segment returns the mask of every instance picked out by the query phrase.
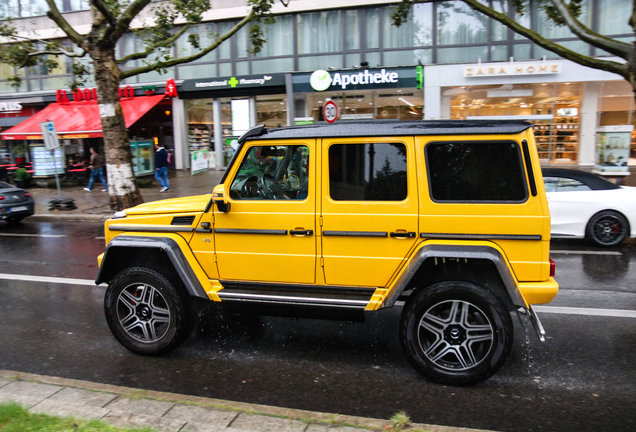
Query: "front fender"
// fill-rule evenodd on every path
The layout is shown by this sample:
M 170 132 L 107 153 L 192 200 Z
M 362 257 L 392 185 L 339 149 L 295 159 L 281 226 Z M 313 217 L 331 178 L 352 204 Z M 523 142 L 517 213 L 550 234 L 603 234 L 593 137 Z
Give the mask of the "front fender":
M 109 243 L 104 254 L 98 260 L 100 267 L 96 280 L 96 284 L 107 283 L 113 279 L 117 273 L 129 266 L 119 258 L 124 250 L 134 250 L 136 258 L 142 255 L 144 250 L 149 251 L 162 251 L 166 255 L 180 279 L 191 296 L 214 300 L 215 295 L 211 296 L 207 293 L 212 293 L 212 285 L 197 261 L 187 243 L 182 237 L 176 234 L 159 233 L 155 234 L 149 233 L 140 234 L 128 233 L 114 238 Z

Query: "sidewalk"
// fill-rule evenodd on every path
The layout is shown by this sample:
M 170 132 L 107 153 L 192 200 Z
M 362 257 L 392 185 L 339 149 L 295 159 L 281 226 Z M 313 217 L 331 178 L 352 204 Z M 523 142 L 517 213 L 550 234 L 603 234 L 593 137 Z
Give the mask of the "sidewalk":
M 61 198 L 73 198 L 78 209 L 69 211 L 49 211 L 49 201 L 59 197 L 55 186 L 49 188 L 35 187 L 28 188 L 36 202 L 35 215 L 27 220 L 71 220 L 86 219 L 99 221 L 109 218 L 113 213 L 109 207 L 108 192 L 102 192 L 102 184 L 98 179 L 93 186 L 92 192 L 87 192 L 82 189 L 86 186 L 61 186 Z M 141 177 L 142 182 L 152 178 L 151 187 L 141 187 L 140 191 L 145 202 L 155 201 L 164 199 L 204 194 L 211 194 L 213 187 L 219 183 L 224 171 L 209 171 L 192 175 L 188 170 L 172 170 L 169 177 L 170 187 L 170 192 L 159 193 L 160 187 L 155 177 Z
M 143 390 L 84 381 L 0 370 L 0 403 L 14 401 L 28 408 L 30 412 L 59 416 L 69 416 L 87 420 L 98 419 L 117 427 L 132 428 L 149 427 L 159 432 L 347 432 L 386 431 L 385 426 L 391 425 L 391 421 L 377 419 L 322 413 L 175 394 Z M 413 424 L 404 431 L 417 429 L 429 432 L 478 432 L 474 429 L 457 428 L 419 424 Z

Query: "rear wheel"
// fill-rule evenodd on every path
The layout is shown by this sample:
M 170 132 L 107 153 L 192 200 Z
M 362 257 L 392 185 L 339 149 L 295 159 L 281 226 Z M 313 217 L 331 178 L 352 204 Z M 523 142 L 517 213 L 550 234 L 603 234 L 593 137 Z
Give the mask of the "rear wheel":
M 629 234 L 629 224 L 623 215 L 617 212 L 606 210 L 598 213 L 591 218 L 586 228 L 586 236 L 590 241 L 599 246 L 613 246 L 622 243 Z
M 454 385 L 471 385 L 489 378 L 504 364 L 512 348 L 513 336 L 513 324 L 509 313 L 503 305 L 493 294 L 478 286 L 465 282 L 454 281 L 438 283 L 417 293 L 407 304 L 403 311 L 400 331 L 402 347 L 408 359 L 417 370 L 428 379 L 440 383 Z
M 191 334 L 196 317 L 191 299 L 185 296 L 169 278 L 154 270 L 142 267 L 134 267 L 123 271 L 114 278 L 107 289 L 104 303 L 105 313 L 108 325 L 116 339 L 125 347 L 135 353 L 145 355 L 159 355 L 170 351 L 180 345 Z
M 7 221 L 10 224 L 17 224 L 21 222 L 24 218 L 25 217 L 11 217 L 13 218 L 8 218 Z

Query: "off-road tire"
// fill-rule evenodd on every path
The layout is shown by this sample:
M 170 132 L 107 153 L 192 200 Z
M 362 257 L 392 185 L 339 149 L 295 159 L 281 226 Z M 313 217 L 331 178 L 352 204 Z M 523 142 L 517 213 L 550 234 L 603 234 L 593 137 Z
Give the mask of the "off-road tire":
M 460 281 L 445 281 L 425 288 L 414 294 L 413 298 L 409 299 L 403 310 L 400 326 L 400 341 L 405 355 L 418 372 L 431 381 L 451 385 L 473 385 L 490 377 L 504 364 L 511 350 L 513 342 L 513 324 L 510 314 L 497 297 L 483 288 L 471 283 Z
M 109 327 L 115 338 L 127 349 L 137 354 L 154 356 L 166 353 L 176 348 L 188 338 L 196 323 L 196 313 L 193 300 L 170 277 L 150 268 L 142 267 L 134 267 L 122 271 L 112 280 L 106 291 L 104 302 L 105 315 Z M 139 297 L 134 296 L 139 292 Z

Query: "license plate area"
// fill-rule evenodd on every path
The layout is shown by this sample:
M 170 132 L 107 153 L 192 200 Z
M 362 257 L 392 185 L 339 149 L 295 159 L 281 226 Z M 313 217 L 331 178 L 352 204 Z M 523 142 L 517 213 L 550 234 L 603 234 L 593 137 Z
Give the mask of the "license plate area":
M 14 212 L 25 211 L 29 208 L 26 206 L 17 206 L 19 207 L 14 207 L 10 209 L 10 212 Z

